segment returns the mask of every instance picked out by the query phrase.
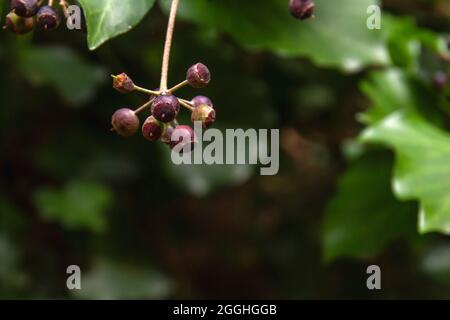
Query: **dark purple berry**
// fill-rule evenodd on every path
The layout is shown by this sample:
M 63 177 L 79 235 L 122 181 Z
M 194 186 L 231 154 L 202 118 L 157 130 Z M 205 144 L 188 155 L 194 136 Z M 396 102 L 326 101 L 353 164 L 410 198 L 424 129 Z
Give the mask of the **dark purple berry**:
M 202 127 L 204 128 L 208 128 L 215 122 L 216 116 L 216 112 L 211 106 L 204 104 L 202 104 L 195 108 L 192 112 L 191 119 L 193 122 L 198 121 L 202 122 Z
M 180 105 L 178 99 L 174 96 L 170 94 L 164 94 L 155 98 L 152 104 L 151 111 L 153 116 L 158 120 L 162 122 L 167 123 L 173 121 L 177 115 L 180 109 Z
M 34 16 L 38 11 L 38 0 L 12 0 L 11 3 L 11 10 L 13 11 L 19 16 L 28 18 Z
M 59 25 L 60 21 L 60 17 L 58 13 L 53 7 L 49 6 L 44 6 L 39 9 L 39 10 L 37 14 L 37 23 L 42 27 L 47 30 L 55 29 Z
M 290 0 L 289 7 L 291 14 L 291 15 L 297 19 L 304 20 L 309 18 L 313 16 L 314 12 L 315 4 L 313 0 Z
M 191 101 L 192 105 L 195 107 L 197 107 L 201 105 L 207 105 L 211 107 L 213 107 L 213 103 L 212 102 L 208 97 L 204 96 L 195 96 Z
M 161 136 L 163 131 L 163 124 L 161 123 L 152 116 L 151 116 L 147 118 L 142 127 L 142 133 L 145 139 L 150 140 L 148 141 L 154 142 L 158 140 Z
M 120 135 L 126 137 L 134 135 L 138 131 L 140 122 L 139 119 L 133 110 L 124 108 L 118 110 L 113 114 L 112 118 L 112 122 L 113 130 L 117 132 Z
M 192 127 L 185 125 L 179 125 L 172 131 L 171 138 L 171 149 L 178 145 L 178 150 L 180 150 L 180 152 L 183 152 L 185 148 L 189 151 L 193 150 L 194 147 L 197 142 L 197 139 L 194 131 Z
M 10 12 L 6 17 L 5 26 L 2 28 L 7 29 L 8 29 L 15 33 L 20 35 L 25 34 L 33 30 L 34 22 L 33 18 L 24 18 L 17 15 L 13 12 Z
M 135 90 L 135 86 L 131 78 L 125 73 L 122 73 L 116 76 L 113 76 L 113 88 L 122 93 L 127 93 L 131 92 Z
M 209 70 L 208 69 L 205 65 L 201 63 L 197 63 L 189 68 L 187 72 L 187 80 L 190 85 L 194 88 L 201 88 L 207 86 L 211 79 L 211 75 Z
M 446 72 L 438 71 L 440 72 L 436 72 L 433 77 L 433 84 L 435 88 L 439 90 L 443 90 L 450 82 L 450 78 L 449 74 L 445 73 Z

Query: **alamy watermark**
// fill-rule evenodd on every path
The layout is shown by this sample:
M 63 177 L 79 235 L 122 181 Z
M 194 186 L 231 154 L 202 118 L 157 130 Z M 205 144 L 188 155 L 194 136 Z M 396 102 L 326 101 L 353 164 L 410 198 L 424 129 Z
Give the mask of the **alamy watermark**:
M 367 279 L 366 284 L 367 288 L 370 290 L 380 290 L 381 288 L 381 270 L 379 266 L 377 265 L 371 265 L 367 267 L 366 272 L 366 273 L 370 275 Z
M 366 25 L 369 30 L 380 30 L 381 28 L 381 12 L 382 14 L 381 8 L 377 5 L 370 5 L 367 9 L 367 13 L 369 16 L 366 21 Z
M 67 7 L 67 14 L 66 25 L 69 30 L 81 30 L 82 28 L 83 18 L 81 8 L 77 5 L 71 5 Z
M 77 265 L 71 265 L 67 267 L 66 272 L 69 276 L 67 278 L 66 283 L 66 287 L 70 290 L 81 290 L 81 270 L 79 266 Z
M 171 160 L 176 165 L 188 164 L 227 165 L 236 164 L 240 165 L 247 164 L 254 165 L 261 164 L 260 175 L 274 175 L 278 173 L 279 167 L 279 129 L 261 129 L 257 130 L 252 128 L 247 130 L 241 129 L 225 129 L 225 135 L 222 131 L 213 128 L 203 131 L 201 122 L 197 121 L 194 124 L 194 130 L 196 137 L 195 148 L 191 151 L 190 137 L 176 134 L 176 132 L 171 136 L 172 141 L 183 141 L 174 147 L 171 153 Z

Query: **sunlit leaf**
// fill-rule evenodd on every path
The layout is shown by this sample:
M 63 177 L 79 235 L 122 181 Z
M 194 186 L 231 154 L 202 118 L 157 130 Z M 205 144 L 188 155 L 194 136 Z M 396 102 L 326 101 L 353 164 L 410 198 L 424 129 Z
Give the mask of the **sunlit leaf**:
M 423 233 L 433 231 L 438 231 L 449 234 L 450 228 L 450 134 L 436 127 L 414 112 L 397 111 L 378 123 L 365 130 L 361 139 L 366 142 L 379 143 L 389 146 L 394 150 L 397 156 L 393 184 L 394 191 L 399 198 L 406 200 L 416 199 L 420 201 L 419 222 L 419 231 Z

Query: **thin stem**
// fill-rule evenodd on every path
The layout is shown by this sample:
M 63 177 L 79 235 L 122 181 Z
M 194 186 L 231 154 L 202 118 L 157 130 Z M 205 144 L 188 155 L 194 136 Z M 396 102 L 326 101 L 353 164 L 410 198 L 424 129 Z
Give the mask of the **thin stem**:
M 173 35 L 175 24 L 177 11 L 179 3 L 179 0 L 172 0 L 172 2 L 169 19 L 166 36 L 165 44 L 164 48 L 162 68 L 161 77 L 160 88 L 162 92 L 167 91 L 168 73 L 170 58 L 170 52 L 172 44 Z
M 67 18 L 68 16 L 68 4 L 66 0 L 60 0 L 59 3 L 59 4 L 62 8 L 64 16 Z
M 159 91 L 155 91 L 140 87 L 136 85 L 134 85 L 134 89 L 137 91 L 151 95 L 155 95 L 157 96 L 161 94 L 161 92 Z
M 193 106 L 192 102 L 185 99 L 181 99 L 180 97 L 179 101 L 180 100 L 192 107 L 193 107 Z
M 150 99 L 149 101 L 134 111 L 134 112 L 136 115 L 148 108 L 152 103 L 154 99 Z
M 168 90 L 171 94 L 172 93 L 178 90 L 179 89 L 183 88 L 185 86 L 189 83 L 187 80 L 184 80 L 184 81 L 176 85 Z
M 195 110 L 194 109 L 189 102 L 183 99 L 178 99 L 180 104 L 181 105 L 186 108 L 190 110 L 191 111 Z
M 53 6 L 53 0 L 49 0 L 48 2 L 48 6 Z

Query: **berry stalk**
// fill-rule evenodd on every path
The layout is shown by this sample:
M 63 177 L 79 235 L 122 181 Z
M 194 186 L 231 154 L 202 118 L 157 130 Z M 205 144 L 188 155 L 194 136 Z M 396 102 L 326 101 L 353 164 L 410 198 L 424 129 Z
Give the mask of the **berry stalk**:
M 153 99 L 150 99 L 149 101 L 138 108 L 133 112 L 136 114 L 136 115 L 140 113 L 150 107 L 153 102 Z
M 176 85 L 168 90 L 171 94 L 172 93 L 178 90 L 179 89 L 180 89 L 189 84 L 188 80 L 184 80 L 184 81 Z
M 189 101 L 188 101 L 184 99 L 178 99 L 178 100 L 180 104 L 181 105 L 186 108 L 190 110 L 191 111 L 195 110 L 194 109 L 194 108 Z
M 160 87 L 161 91 L 167 91 L 168 73 L 170 58 L 170 54 L 172 43 L 174 29 L 175 25 L 177 10 L 178 10 L 179 0 L 173 0 L 171 6 L 169 20 L 167 29 L 166 38 L 164 49 L 163 58 Z

